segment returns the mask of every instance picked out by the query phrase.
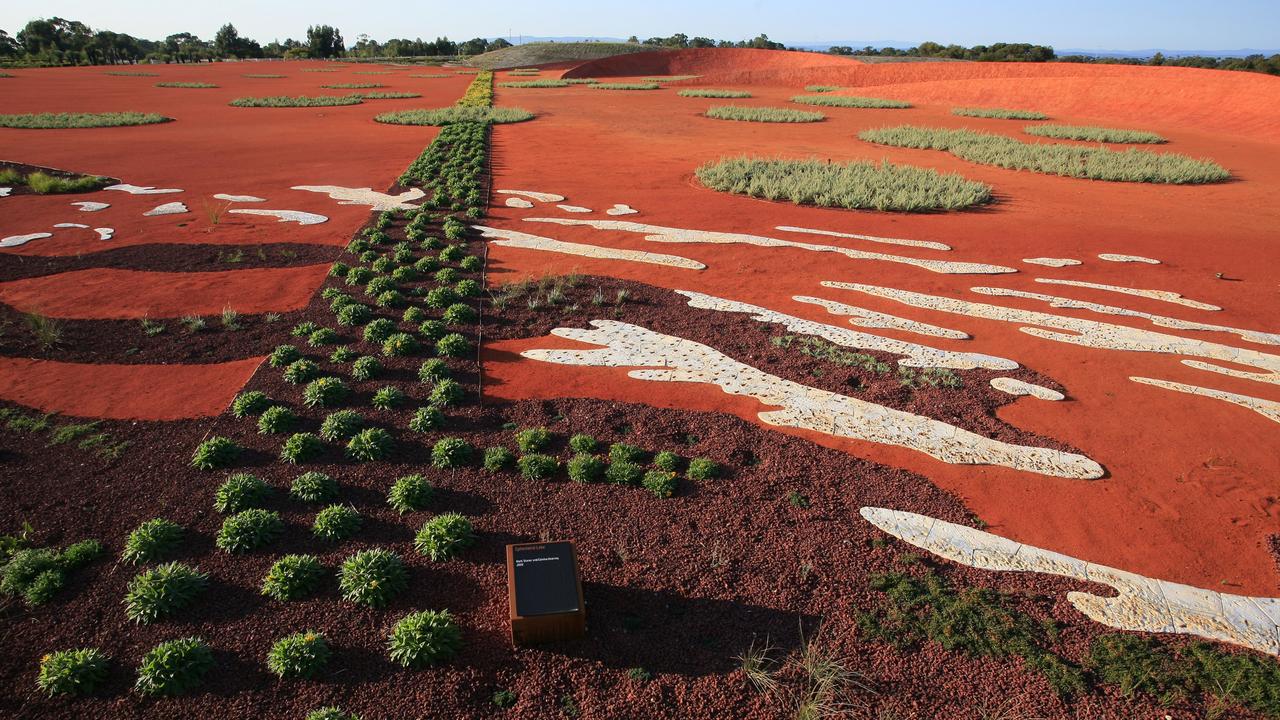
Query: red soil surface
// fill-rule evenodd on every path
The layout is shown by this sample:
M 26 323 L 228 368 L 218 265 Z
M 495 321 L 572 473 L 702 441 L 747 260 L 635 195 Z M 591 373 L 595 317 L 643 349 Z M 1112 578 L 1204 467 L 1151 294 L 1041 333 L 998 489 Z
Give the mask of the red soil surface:
M 98 319 L 161 318 L 216 314 L 229 307 L 241 313 L 284 312 L 304 308 L 328 270 L 327 264 L 286 268 L 275 268 L 194 273 L 153 272 L 109 269 L 93 269 L 33 278 L 0 284 L 0 300 L 19 310 L 52 317 L 74 319 Z M 130 292 L 121 295 L 121 287 L 128 287 Z
M 1136 104 L 1119 107 L 1104 96 L 1063 97 L 1073 114 L 1046 107 L 1059 122 L 1116 124 L 1142 113 L 1140 127 L 1170 138 L 1163 150 L 1213 158 L 1234 172 L 1233 182 L 1192 188 L 1094 182 L 975 165 L 940 152 L 882 148 L 855 139 L 860 129 L 902 123 L 979 129 L 1019 136 L 1022 123 L 954 117 L 949 103 L 904 110 L 825 109 L 828 121 L 798 126 L 724 122 L 699 117 L 704 108 L 725 101 L 676 97 L 674 91 L 616 92 L 580 87 L 557 89 L 499 89 L 499 105 L 520 105 L 542 115 L 534 122 L 495 129 L 495 187 L 563 193 L 569 203 L 597 209 L 592 215 L 565 215 L 547 203 L 530 210 L 497 209 L 489 224 L 572 241 L 677 254 L 707 263 L 707 271 L 695 272 L 498 247 L 489 252 L 491 283 L 568 270 L 609 275 L 666 287 L 698 290 L 837 325 L 844 321 L 790 297 L 816 295 L 970 332 L 972 341 L 936 341 L 936 345 L 1006 356 L 1065 385 L 1070 401 L 1054 404 L 1023 398 L 999 413 L 1015 426 L 1075 446 L 1108 468 L 1109 477 L 1096 481 L 1063 480 L 995 468 L 946 465 L 916 452 L 809 436 L 868 458 L 919 472 L 958 496 L 1001 535 L 1135 572 L 1229 592 L 1275 595 L 1278 577 L 1265 541 L 1280 525 L 1274 479 L 1280 471 L 1273 422 L 1243 408 L 1132 383 L 1129 375 L 1165 378 L 1280 401 L 1274 387 L 1187 369 L 1176 356 L 1095 350 L 1032 338 L 1010 324 L 918 310 L 885 300 L 820 288 L 819 280 L 863 282 L 984 302 L 968 288 L 987 285 L 1076 297 L 1165 315 L 1272 331 L 1279 268 L 1268 262 L 1280 213 L 1273 200 L 1280 181 L 1280 151 L 1263 124 L 1202 103 L 1215 82 L 1232 93 L 1253 87 L 1248 108 L 1274 107 L 1280 100 L 1280 79 L 1238 73 L 1056 65 L 922 64 L 864 67 L 849 63 L 850 72 L 904 80 L 890 96 L 914 99 L 906 90 L 929 77 L 1020 75 L 1046 97 L 1064 73 L 1121 78 Z M 691 173 L 701 163 L 737 154 L 901 162 L 951 171 L 994 185 L 1000 203 L 978 212 L 912 215 L 805 208 L 712 192 L 698 187 Z M 521 348 L 565 346 L 563 339 L 504 342 L 489 349 L 485 390 L 510 399 L 583 395 L 673 407 L 726 410 L 755 421 L 758 403 L 725 395 L 717 388 L 630 380 L 618 369 L 574 368 L 515 359 Z M 526 216 L 606 219 L 601 210 L 625 202 L 642 212 L 619 219 L 669 226 L 759 234 L 912 256 L 993 263 L 1023 268 L 1016 276 L 942 275 L 882 262 L 833 260 L 830 255 L 745 245 L 650 244 L 637 234 L 521 222 Z M 1039 276 L 1173 290 L 1226 309 L 1212 313 L 1087 289 L 1050 287 L 1032 282 Z M 949 253 L 783 233 L 778 224 L 947 242 L 956 249 Z M 1032 301 L 999 299 L 1007 305 L 1148 328 L 1148 322 L 1051 308 Z M 756 95 L 741 104 L 783 106 L 799 87 L 742 86 Z M 1077 257 L 1086 265 L 1058 270 L 1020 264 L 1021 257 Z M 1140 254 L 1165 261 L 1159 266 L 1102 263 L 1096 253 Z M 1217 112 L 1236 138 L 1207 131 L 1208 117 Z M 1171 76 L 1203 79 L 1174 94 L 1164 82 Z M 1236 345 L 1244 342 L 1225 334 L 1185 332 L 1189 336 Z M 602 76 L 607 68 L 592 62 L 571 74 Z M 1158 100 L 1179 112 L 1148 112 Z M 697 72 L 694 66 L 671 64 L 671 72 Z M 653 62 L 641 56 L 613 62 Z
M 48 412 L 74 416 L 123 420 L 171 420 L 214 416 L 224 411 L 239 389 L 251 377 L 263 358 L 254 357 L 230 362 L 201 365 L 121 365 L 74 363 L 16 358 L 0 358 L 0 397 Z

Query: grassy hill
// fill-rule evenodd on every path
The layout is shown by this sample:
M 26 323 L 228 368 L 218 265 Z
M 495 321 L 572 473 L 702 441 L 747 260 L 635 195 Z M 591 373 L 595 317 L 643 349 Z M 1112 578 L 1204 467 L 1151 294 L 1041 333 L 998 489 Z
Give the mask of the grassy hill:
M 659 50 L 664 48 L 630 43 L 600 42 L 540 42 L 520 45 L 482 54 L 469 59 L 466 64 L 486 69 L 499 70 L 548 63 L 578 60 L 584 61 L 630 53 Z

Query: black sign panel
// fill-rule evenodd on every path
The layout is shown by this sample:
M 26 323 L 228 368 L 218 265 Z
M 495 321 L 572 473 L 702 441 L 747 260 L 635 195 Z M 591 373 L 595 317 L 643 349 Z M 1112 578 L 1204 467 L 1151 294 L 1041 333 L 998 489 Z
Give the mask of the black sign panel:
M 566 542 L 513 547 L 513 555 L 516 615 L 523 617 L 577 612 L 579 608 L 579 598 L 574 556 L 572 544 Z

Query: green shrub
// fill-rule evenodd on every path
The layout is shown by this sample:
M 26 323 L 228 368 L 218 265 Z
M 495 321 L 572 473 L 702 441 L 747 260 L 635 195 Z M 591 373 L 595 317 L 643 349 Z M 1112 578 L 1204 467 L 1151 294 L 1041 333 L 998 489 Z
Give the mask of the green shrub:
M 842 89 L 841 86 L 825 85 L 808 85 L 804 88 L 806 92 L 813 93 L 822 93 L 833 92 Z
M 465 395 L 463 387 L 454 380 L 446 378 L 438 381 L 429 396 L 429 400 L 432 405 L 443 407 L 453 406 L 461 403 Z
M 383 343 L 382 348 L 383 354 L 388 356 L 399 357 L 410 355 L 418 351 L 419 347 L 418 341 L 411 335 L 404 333 L 394 333 L 388 337 Z
M 690 88 L 678 91 L 678 95 L 684 97 L 715 98 L 748 98 L 752 97 L 752 93 L 745 91 L 704 88 Z
M 300 359 L 289 364 L 284 370 L 283 375 L 283 379 L 290 384 L 302 384 L 316 377 L 320 371 L 318 365 L 310 360 Z
M 332 329 L 323 327 L 316 330 L 308 336 L 308 344 L 312 346 L 329 345 L 336 344 L 339 340 L 339 335 Z M 347 306 L 351 308 L 356 306 Z
M 538 427 L 536 428 L 529 428 L 516 433 L 515 437 L 517 448 L 523 453 L 537 452 L 547 447 L 551 439 L 551 433 L 544 427 Z
M 958 107 L 951 110 L 952 114 L 959 116 L 999 119 L 1034 120 L 1044 120 L 1049 117 L 1042 113 L 1035 111 L 998 108 L 978 107 Z
M 690 480 L 697 481 L 703 481 L 715 479 L 722 474 L 722 469 L 720 465 L 713 461 L 707 458 L 693 458 L 688 464 L 686 475 Z
M 656 469 L 668 472 L 679 472 L 684 462 L 684 458 L 676 453 L 669 451 L 664 451 L 656 454 L 653 459 L 653 465 Z
M 280 455 L 282 461 L 295 464 L 309 461 L 319 456 L 324 450 L 323 442 L 315 434 L 306 432 L 292 434 L 283 444 Z
M 214 507 L 219 513 L 226 514 L 237 513 L 244 510 L 261 506 L 272 493 L 272 488 L 259 478 L 253 475 L 245 473 L 237 473 L 228 477 L 217 489 L 214 496 Z
M 262 594 L 280 601 L 298 600 L 314 593 L 318 588 L 325 574 L 325 568 L 315 556 L 291 554 L 282 557 L 273 564 L 264 578 L 261 590 Z
M 585 434 L 575 434 L 570 438 L 569 443 L 570 448 L 575 452 L 581 454 L 587 454 L 594 453 L 598 448 L 599 444 L 593 436 Z
M 362 551 L 351 556 L 341 564 L 339 575 L 339 585 L 343 598 L 354 603 L 371 607 L 383 607 L 391 598 L 408 588 L 408 575 L 400 557 L 392 552 L 378 549 Z
M 103 555 L 104 550 L 97 540 L 86 540 L 71 545 L 59 552 L 49 548 L 21 548 L 21 540 L 12 544 L 12 555 L 6 558 L 0 568 L 0 592 L 12 596 L 21 596 L 26 604 L 33 607 L 46 603 L 67 584 L 67 573 Z
M 649 83 L 634 83 L 618 82 L 604 83 L 598 82 L 590 85 L 593 88 L 605 90 L 655 90 L 660 89 L 661 85 L 655 82 Z
M 135 688 L 141 694 L 147 696 L 172 696 L 182 694 L 201 684 L 205 675 L 215 664 L 212 651 L 204 641 L 196 636 L 163 642 L 150 650 L 142 657 Z
M 820 95 L 804 95 L 792 97 L 792 102 L 804 104 L 830 107 L 859 108 L 902 109 L 911 107 L 910 103 L 902 101 L 878 98 L 852 96 Z
M 446 325 L 440 320 L 429 319 L 422 322 L 419 327 L 419 332 L 426 340 L 435 341 L 447 334 L 448 330 Z
M 145 624 L 170 616 L 187 607 L 208 588 L 208 576 L 183 563 L 170 562 L 142 572 L 135 576 L 128 584 L 124 602 L 127 617 L 134 622 Z
M 341 379 L 336 377 L 322 377 L 310 382 L 304 389 L 302 402 L 309 407 L 331 407 L 345 400 L 349 394 L 349 389 Z
M 364 418 L 357 412 L 350 410 L 340 410 L 329 414 L 322 423 L 319 432 L 320 437 L 327 441 L 334 442 L 348 439 L 362 428 L 364 424 Z
M 328 706 L 319 708 L 308 713 L 305 720 L 361 720 L 360 716 L 353 713 L 348 713 L 336 706 Z
M 515 455 L 510 451 L 503 447 L 491 447 L 486 449 L 483 458 L 483 467 L 490 472 L 499 472 L 511 468 L 515 462 Z
M 441 285 L 446 285 L 454 283 L 459 279 L 459 271 L 453 268 L 445 267 L 436 272 L 434 278 L 437 283 Z
M 348 286 L 356 286 L 363 285 L 371 280 L 374 276 L 373 271 L 367 268 L 361 267 L 352 267 L 346 276 L 345 281 Z
M 38 194 L 56 194 L 89 192 L 98 190 L 115 182 L 104 177 L 98 176 L 83 176 L 71 178 L 51 175 L 40 171 L 35 171 L 28 175 L 23 180 L 19 174 L 13 184 L 23 182 L 34 192 Z M 4 182 L 12 182 L 0 178 Z
M 442 315 L 444 322 L 450 325 L 457 325 L 468 324 L 474 322 L 476 318 L 476 313 L 474 309 L 468 305 L 461 303 L 456 303 L 448 307 Z
M 449 377 L 450 372 L 446 364 L 440 359 L 433 358 L 425 361 L 420 365 L 418 372 L 418 377 L 421 383 L 435 383 Z
M 552 88 L 565 87 L 570 86 L 568 82 L 561 80 L 545 78 L 541 79 L 528 81 L 517 81 L 498 83 L 498 87 L 511 88 Z
M 395 268 L 391 273 L 392 279 L 398 282 L 411 282 L 417 279 L 418 273 L 411 265 Z M 412 258 L 406 258 L 407 261 Z
M 645 472 L 640 465 L 627 461 L 612 460 L 605 472 L 605 478 L 608 483 L 618 485 L 639 485 Z
M 537 453 L 528 453 L 519 458 L 518 465 L 521 475 L 527 479 L 539 479 L 544 480 L 550 478 L 559 468 L 560 463 L 555 457 Z
M 57 651 L 44 655 L 40 662 L 37 684 L 39 688 L 50 696 L 69 695 L 90 695 L 106 679 L 108 668 L 108 657 L 97 648 L 78 649 Z
M 331 277 L 344 278 L 349 270 L 351 269 L 348 264 L 341 262 L 333 262 L 327 275 Z
M 290 331 L 292 336 L 297 337 L 303 337 L 308 336 L 320 328 L 321 327 L 314 322 L 310 321 L 303 321 L 294 326 Z
M 181 544 L 184 537 L 184 528 L 180 525 L 164 518 L 155 518 L 144 522 L 132 531 L 126 541 L 122 557 L 123 562 L 131 564 L 151 563 L 173 555 Z
M 213 436 L 199 444 L 193 454 L 191 465 L 197 469 L 206 470 L 212 470 L 228 466 L 240 457 L 241 447 L 228 438 L 221 436 Z
M 483 259 L 477 256 L 471 255 L 461 259 L 459 263 L 461 269 L 468 272 L 475 272 L 480 270 L 483 266 Z M 473 294 L 471 293 L 462 293 L 465 294 Z
M 518 697 L 514 692 L 506 689 L 501 689 L 493 693 L 490 701 L 497 707 L 505 709 L 512 707 L 516 704 Z
M 472 349 L 471 343 L 462 335 L 458 333 L 450 333 L 437 340 L 436 345 L 436 353 L 442 357 L 462 357 L 470 353 Z
M 443 426 L 445 419 L 443 412 L 437 407 L 433 405 L 416 408 L 414 414 L 408 424 L 409 429 L 415 432 L 425 433 L 440 429 Z
M 365 324 L 372 318 L 373 312 L 368 306 L 356 302 L 352 302 L 342 306 L 337 312 L 336 318 L 339 324 L 347 326 L 356 326 Z
M 809 112 L 783 108 L 731 105 L 709 107 L 704 114 L 708 118 L 741 121 L 776 123 L 801 123 L 818 122 L 824 120 L 826 116 L 820 112 Z
M 326 502 L 335 498 L 338 492 L 338 485 L 329 475 L 319 472 L 311 471 L 300 474 L 293 482 L 289 494 L 296 499 L 304 502 L 315 503 Z
M 1023 131 L 1029 134 L 1043 137 L 1093 142 L 1133 144 L 1160 144 L 1168 142 L 1164 137 L 1151 132 L 1088 126 L 1082 126 L 1055 124 L 1041 124 L 1024 127 Z
M 1159 153 L 1131 148 L 1119 151 L 1101 147 L 1046 143 L 1027 143 L 1002 135 L 966 130 L 907 126 L 861 131 L 858 138 L 870 142 L 897 147 L 943 150 L 970 162 L 1068 177 L 1125 182 L 1143 182 L 1169 184 L 1192 184 L 1221 182 L 1230 179 L 1230 172 L 1210 160 L 1193 158 L 1175 153 Z
M 225 519 L 215 539 L 215 544 L 221 549 L 229 553 L 245 553 L 261 547 L 277 539 L 284 532 L 284 525 L 278 513 L 258 508 L 238 512 Z
M 358 97 L 349 95 L 343 96 L 294 96 L 242 97 L 232 100 L 229 104 L 235 107 L 262 108 L 284 108 L 338 106 L 359 104 L 363 101 Z
M 376 461 L 384 459 L 394 450 L 394 440 L 388 432 L 382 428 L 372 427 L 360 431 L 351 437 L 346 448 L 346 455 L 353 459 L 361 461 Z
M 420 611 L 409 614 L 396 623 L 391 633 L 389 641 L 389 656 L 392 661 L 408 668 L 416 668 L 435 664 L 452 658 L 462 647 L 461 633 L 448 611 Z
M 415 474 L 398 478 L 393 484 L 388 494 L 388 504 L 400 514 L 424 509 L 430 501 L 434 493 L 434 488 L 427 478 L 420 474 Z
M 526 121 L 534 118 L 533 114 L 520 108 L 504 108 L 451 106 L 432 110 L 408 110 L 385 113 L 375 116 L 375 121 L 388 124 L 442 126 L 461 123 L 505 124 Z
M 268 364 L 274 368 L 280 368 L 285 367 L 298 360 L 302 357 L 298 349 L 294 345 L 283 344 L 275 347 L 268 358 Z
M 248 391 L 238 394 L 232 404 L 233 415 L 237 418 L 242 418 L 262 413 L 270 404 L 270 398 L 262 391 Z
M 293 412 L 285 406 L 273 406 L 264 411 L 260 417 L 258 423 L 259 433 L 266 434 L 275 434 L 285 432 L 292 428 L 297 419 Z
M 435 467 L 443 469 L 457 468 L 467 464 L 471 460 L 473 449 L 469 443 L 459 438 L 449 437 L 439 440 L 432 448 L 432 462 Z
M 459 299 L 457 293 L 452 287 L 442 286 L 433 289 L 426 295 L 425 302 L 427 306 L 436 309 L 443 309 L 454 303 Z
M 351 375 L 354 380 L 361 381 L 369 380 L 377 376 L 382 370 L 381 362 L 375 357 L 371 356 L 363 356 L 353 362 L 351 370 Z
M 572 481 L 582 483 L 598 482 L 604 478 L 607 465 L 601 458 L 590 454 L 580 453 L 571 458 L 568 464 L 568 475 Z
M 609 450 L 609 458 L 612 463 L 620 462 L 641 463 L 645 461 L 647 454 L 644 450 L 638 447 L 624 443 L 613 443 Z
M 772 200 L 787 200 L 797 204 L 888 211 L 954 210 L 991 202 L 991 186 L 966 179 L 956 174 L 944 174 L 932 169 L 861 161 L 834 163 L 817 160 L 796 160 L 735 157 L 701 165 L 695 172 L 699 181 L 710 189 Z
M 659 470 L 652 470 L 644 474 L 642 482 L 643 486 L 659 498 L 669 498 L 673 496 L 678 486 L 677 476 L 675 472 Z
M 379 307 L 389 308 L 401 306 L 405 304 L 405 298 L 398 290 L 387 290 L 377 295 L 375 302 Z
M 344 345 L 334 349 L 329 358 L 332 363 L 343 363 L 350 362 L 358 357 L 358 353 L 349 347 Z
M 330 540 L 343 540 L 351 537 L 359 530 L 363 523 L 363 519 L 354 507 L 334 504 L 327 507 L 318 512 L 314 520 L 312 529 L 315 536 Z
M 330 89 L 365 89 L 386 87 L 385 85 L 374 83 L 337 83 L 335 84 L 325 84 L 320 86 L 321 88 Z
M 475 537 L 471 522 L 463 515 L 456 513 L 444 513 L 434 517 L 424 523 L 415 536 L 415 550 L 434 561 L 449 559 L 474 543 Z
M 377 409 L 387 411 L 391 410 L 403 403 L 406 398 L 403 392 L 393 386 L 387 386 L 377 390 L 373 395 L 371 399 L 371 405 Z
M 30 129 L 56 129 L 129 126 L 169 122 L 173 119 L 152 113 L 125 112 L 114 113 L 50 113 L 28 114 L 0 114 L 0 127 Z
M 433 257 L 427 256 L 418 259 L 413 266 L 416 271 L 423 273 L 427 273 L 435 271 L 439 266 L 438 260 Z
M 363 338 L 365 342 L 376 344 L 380 344 L 386 341 L 396 330 L 396 325 L 392 320 L 385 318 L 378 318 L 368 323 L 365 327 L 363 334 Z
M 466 226 L 462 223 L 453 218 L 448 218 L 444 224 L 445 236 L 454 240 L 464 237 L 466 232 Z M 461 245 L 454 244 L 442 249 L 439 254 L 439 259 L 443 262 L 451 262 L 458 261 L 462 258 L 464 251 Z
M 403 322 L 411 324 L 418 324 L 427 319 L 426 313 L 421 308 L 414 306 L 416 307 L 410 307 L 405 310 L 402 317 Z
M 331 653 L 326 639 L 314 630 L 287 636 L 275 642 L 267 655 L 267 665 L 269 670 L 282 679 L 297 678 L 312 678 L 322 670 L 329 660 Z

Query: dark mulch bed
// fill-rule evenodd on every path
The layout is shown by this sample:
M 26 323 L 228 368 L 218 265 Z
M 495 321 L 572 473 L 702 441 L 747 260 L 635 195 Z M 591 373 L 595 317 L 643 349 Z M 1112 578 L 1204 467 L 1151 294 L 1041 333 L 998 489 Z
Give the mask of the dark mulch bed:
M 303 266 L 333 261 L 341 249 L 321 245 L 294 243 L 278 243 L 250 246 L 215 244 L 181 244 L 161 243 L 118 247 L 93 253 L 63 256 L 41 256 L 6 253 L 0 254 L 0 282 L 96 268 L 107 268 L 144 271 L 181 272 L 201 272 Z

